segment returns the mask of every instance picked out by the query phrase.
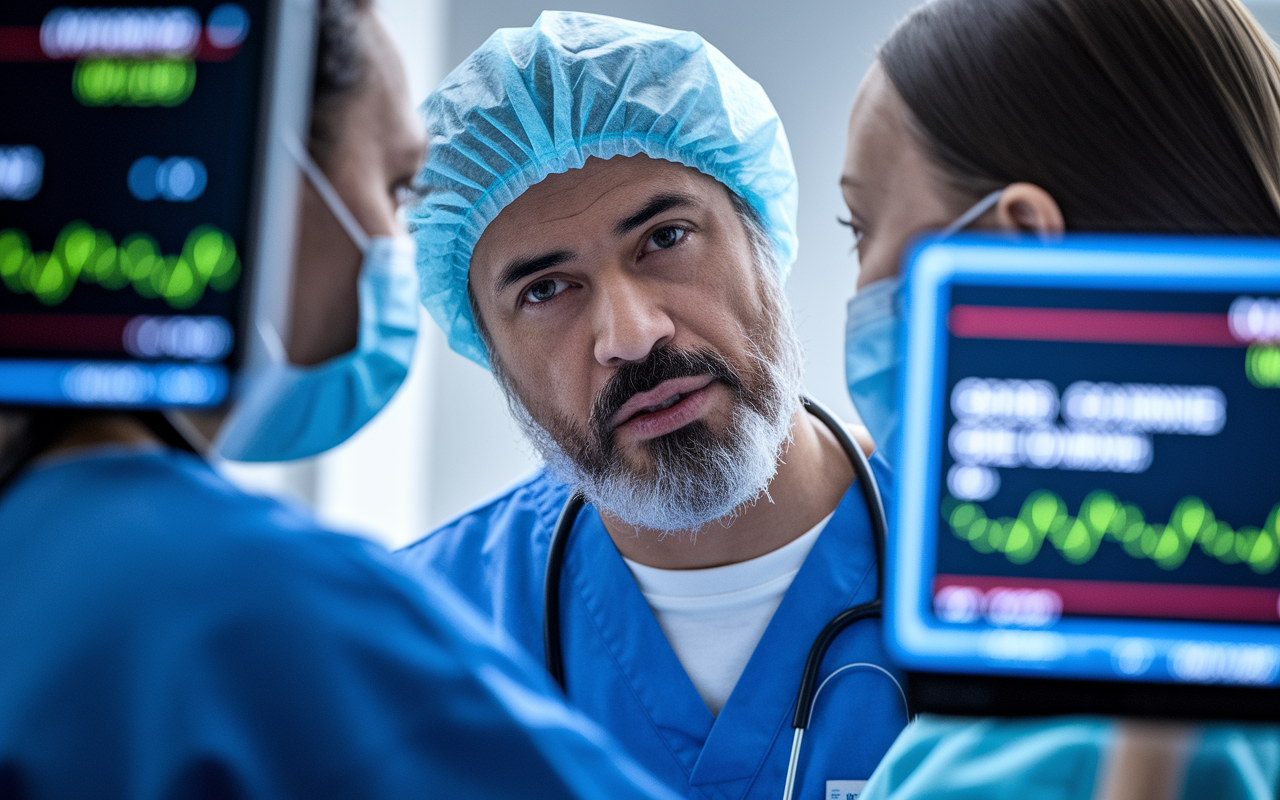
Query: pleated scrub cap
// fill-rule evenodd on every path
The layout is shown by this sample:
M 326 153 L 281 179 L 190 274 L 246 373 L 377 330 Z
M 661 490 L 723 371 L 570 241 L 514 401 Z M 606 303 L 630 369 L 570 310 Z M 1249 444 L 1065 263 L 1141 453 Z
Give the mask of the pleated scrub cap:
M 473 317 L 466 292 L 473 247 L 502 209 L 547 176 L 583 167 L 587 158 L 644 155 L 683 164 L 711 176 L 744 199 L 756 211 L 770 237 L 781 278 L 785 280 L 796 257 L 797 178 L 783 126 L 764 90 L 699 35 L 594 14 L 547 11 L 531 27 L 501 29 L 447 76 L 421 107 L 432 146 L 419 180 L 423 201 L 408 211 L 409 228 L 418 245 L 422 300 L 456 352 L 486 367 L 489 358 Z

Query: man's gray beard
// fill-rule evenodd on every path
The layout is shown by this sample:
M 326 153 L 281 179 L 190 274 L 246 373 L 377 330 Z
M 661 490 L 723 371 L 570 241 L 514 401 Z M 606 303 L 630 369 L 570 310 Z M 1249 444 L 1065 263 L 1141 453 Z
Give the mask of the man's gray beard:
M 749 374 L 740 375 L 743 395 L 736 397 L 725 431 L 716 433 L 700 421 L 645 443 L 651 464 L 637 469 L 618 453 L 603 462 L 585 452 L 587 436 L 567 420 L 552 420 L 564 438 L 578 439 L 572 446 L 578 457 L 532 416 L 495 358 L 494 371 L 516 420 L 555 476 L 581 491 L 598 508 L 631 526 L 665 532 L 696 531 L 716 519 L 726 523 L 766 493 L 777 471 L 783 449 L 791 442 L 792 422 L 801 404 L 803 352 L 783 293 L 772 275 L 762 277 L 762 323 L 748 335 Z

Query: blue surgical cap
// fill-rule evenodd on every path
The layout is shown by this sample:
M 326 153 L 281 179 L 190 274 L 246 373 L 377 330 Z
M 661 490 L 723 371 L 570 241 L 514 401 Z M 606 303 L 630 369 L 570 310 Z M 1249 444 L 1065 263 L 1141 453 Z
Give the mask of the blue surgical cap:
M 409 212 L 409 227 L 416 239 L 423 303 L 443 330 L 453 350 L 486 367 L 489 358 L 477 329 L 466 292 L 472 251 L 488 225 L 524 191 L 551 175 L 583 167 L 588 158 L 643 155 L 687 165 L 711 176 L 751 204 L 769 235 L 783 280 L 796 257 L 797 178 L 783 126 L 765 91 L 699 35 L 593 14 L 547 11 L 529 28 L 500 29 L 443 80 L 421 107 L 432 146 L 419 180 L 425 199 Z

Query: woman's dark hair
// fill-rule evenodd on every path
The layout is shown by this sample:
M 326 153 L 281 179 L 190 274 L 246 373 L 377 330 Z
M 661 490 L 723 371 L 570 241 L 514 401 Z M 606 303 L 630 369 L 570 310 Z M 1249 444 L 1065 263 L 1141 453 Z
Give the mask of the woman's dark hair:
M 310 150 L 321 161 L 326 150 L 334 145 L 338 126 L 336 117 L 344 99 L 363 82 L 366 69 L 366 56 L 362 50 L 363 42 L 361 29 L 372 6 L 372 0 L 322 0 L 321 5 L 316 55 L 310 135 Z
M 1069 230 L 1175 232 L 1280 236 L 1280 68 L 1274 44 L 1238 0 L 935 0 L 918 9 L 898 26 L 880 51 L 880 62 L 913 116 L 912 126 L 951 184 L 974 198 L 1018 180 L 1037 184 L 1056 198 Z

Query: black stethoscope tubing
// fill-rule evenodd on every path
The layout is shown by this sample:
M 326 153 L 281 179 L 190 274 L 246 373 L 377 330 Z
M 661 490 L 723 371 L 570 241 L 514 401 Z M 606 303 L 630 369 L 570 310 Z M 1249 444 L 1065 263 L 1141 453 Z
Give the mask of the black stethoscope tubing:
M 808 726 L 823 658 L 835 638 L 848 626 L 860 620 L 880 616 L 882 611 L 883 569 L 887 523 L 882 497 L 866 456 L 842 425 L 829 411 L 811 398 L 802 397 L 803 407 L 833 433 L 854 469 L 869 515 L 875 550 L 877 574 L 876 598 L 871 601 L 844 610 L 825 625 L 811 646 L 801 678 L 792 725 L 793 729 L 802 730 Z M 544 583 L 544 619 L 543 632 L 546 669 L 563 690 L 565 685 L 560 625 L 560 581 L 567 544 L 576 519 L 586 501 L 580 493 L 574 492 L 565 504 L 557 521 L 550 543 Z

